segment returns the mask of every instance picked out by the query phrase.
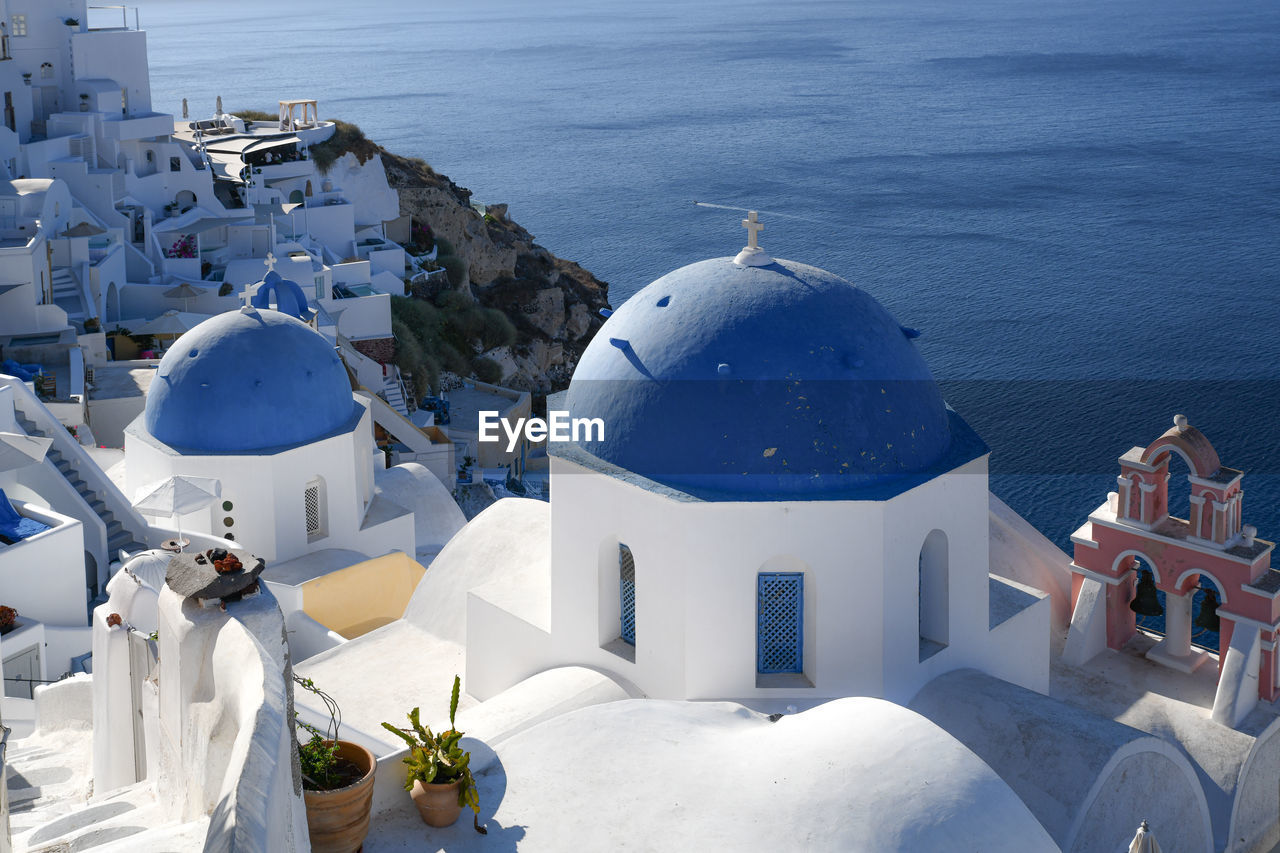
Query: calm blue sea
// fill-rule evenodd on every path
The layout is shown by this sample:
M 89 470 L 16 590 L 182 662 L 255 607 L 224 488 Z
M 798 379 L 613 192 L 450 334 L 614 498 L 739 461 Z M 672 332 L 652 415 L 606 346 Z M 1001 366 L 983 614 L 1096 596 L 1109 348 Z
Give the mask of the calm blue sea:
M 202 117 L 221 94 L 227 107 L 271 108 L 280 98 L 317 97 L 323 114 L 353 121 L 387 148 L 422 157 L 488 202 L 509 202 L 511 215 L 558 255 L 575 259 L 609 283 L 615 306 L 651 280 L 690 261 L 737 252 L 745 238 L 738 212 L 694 206 L 695 201 L 763 210 L 762 244 L 774 254 L 828 268 L 863 286 L 923 336 L 918 342 L 955 406 L 992 445 L 993 488 L 1060 545 L 1114 485 L 1117 455 L 1160 434 L 1180 411 L 1214 439 L 1226 464 L 1247 469 L 1245 515 L 1269 539 L 1280 535 L 1280 429 L 1280 3 L 1230 0 L 952 0 L 615 2 L 475 0 L 312 0 L 141 0 L 156 108 L 178 112 L 183 96 Z

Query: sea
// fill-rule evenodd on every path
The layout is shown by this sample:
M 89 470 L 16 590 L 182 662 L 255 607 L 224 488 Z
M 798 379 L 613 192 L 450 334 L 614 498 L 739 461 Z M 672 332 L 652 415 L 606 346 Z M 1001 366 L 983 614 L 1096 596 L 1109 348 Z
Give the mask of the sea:
M 703 258 L 735 254 L 745 243 L 741 208 L 760 210 L 762 244 L 771 254 L 828 268 L 868 290 L 910 328 L 952 405 L 991 445 L 992 490 L 1061 547 L 1114 487 L 1120 453 L 1152 441 L 1183 413 L 1215 443 L 1224 464 L 1245 470 L 1244 519 L 1268 539 L 1280 534 L 1280 4 L 1263 0 L 598 0 L 307 0 L 137 0 L 137 18 L 147 32 L 154 108 L 206 117 L 220 95 L 227 109 L 272 109 L 280 98 L 316 98 L 322 115 L 352 121 L 389 150 L 422 157 L 487 203 L 501 203 L 553 253 L 577 261 L 609 284 L 614 307 L 665 272 Z M 1173 513 L 1186 507 L 1186 483 L 1175 476 Z

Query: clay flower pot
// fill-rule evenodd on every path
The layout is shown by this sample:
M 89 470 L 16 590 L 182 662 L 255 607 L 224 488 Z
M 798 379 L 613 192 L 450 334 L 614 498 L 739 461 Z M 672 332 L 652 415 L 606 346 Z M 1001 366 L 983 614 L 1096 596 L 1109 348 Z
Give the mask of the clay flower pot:
M 375 759 L 371 752 L 358 744 L 337 740 L 338 755 L 356 765 L 364 774 L 360 780 L 343 788 L 324 791 L 304 790 L 304 798 L 307 814 L 308 832 L 313 853 L 355 853 L 360 850 L 369 831 L 372 795 L 375 776 Z
M 433 784 L 424 785 L 420 780 L 416 780 L 410 794 L 423 820 L 427 825 L 435 827 L 446 827 L 456 823 L 462 808 L 458 801 L 459 789 L 464 779 L 460 778 L 446 784 Z

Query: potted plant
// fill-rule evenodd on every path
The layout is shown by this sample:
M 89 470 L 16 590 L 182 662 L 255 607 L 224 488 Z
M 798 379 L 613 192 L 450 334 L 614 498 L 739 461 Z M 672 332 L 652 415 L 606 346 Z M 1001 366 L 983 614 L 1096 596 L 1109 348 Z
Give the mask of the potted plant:
M 0 635 L 5 634 L 14 629 L 18 623 L 16 621 L 19 614 L 15 608 L 7 606 L 0 605 Z
M 464 805 L 470 806 L 474 813 L 473 824 L 476 831 L 485 834 L 487 830 L 478 823 L 479 801 L 477 787 L 469 767 L 470 753 L 459 746 L 463 733 L 455 729 L 455 717 L 460 695 L 460 676 L 455 676 L 449 711 L 450 729 L 437 734 L 420 724 L 419 708 L 415 707 L 407 716 L 412 728 L 402 729 L 383 721 L 382 726 L 409 744 L 409 753 L 403 760 L 407 767 L 406 787 L 425 824 L 436 827 L 446 827 L 456 822 Z
M 299 730 L 306 739 L 298 744 L 298 754 L 302 777 L 311 849 L 317 853 L 356 853 L 362 846 L 369 829 L 376 761 L 369 750 L 355 743 L 338 739 L 342 715 L 335 699 L 315 686 L 314 681 L 294 675 L 294 682 L 321 699 L 329 713 L 329 723 L 324 732 L 294 716 Z

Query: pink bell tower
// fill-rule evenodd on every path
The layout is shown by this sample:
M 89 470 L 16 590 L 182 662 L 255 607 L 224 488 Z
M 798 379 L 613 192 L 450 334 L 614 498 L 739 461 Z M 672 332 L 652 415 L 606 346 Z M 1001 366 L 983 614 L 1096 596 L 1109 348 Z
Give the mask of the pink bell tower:
M 1272 702 L 1278 695 L 1276 640 L 1280 629 L 1280 572 L 1270 567 L 1273 543 L 1256 538 L 1256 528 L 1242 524 L 1242 472 L 1222 465 L 1214 448 L 1200 431 L 1189 425 L 1185 416 L 1176 415 L 1173 427 L 1145 448 L 1134 447 L 1119 458 L 1118 488 L 1074 535 L 1072 606 L 1075 613 L 1086 578 L 1100 583 L 1104 590 L 1106 647 L 1120 649 L 1136 634 L 1135 614 L 1129 607 L 1135 596 L 1137 558 L 1142 558 L 1151 569 L 1156 588 L 1165 592 L 1166 637 L 1146 654 L 1150 659 L 1189 673 L 1211 656 L 1191 647 L 1191 599 L 1199 585 L 1215 589 L 1220 599 L 1220 651 L 1218 666 L 1221 679 L 1229 649 L 1241 649 L 1246 661 L 1256 661 L 1257 672 L 1242 673 L 1245 679 L 1256 675 L 1258 699 Z M 1170 515 L 1168 489 L 1170 457 L 1176 453 L 1188 464 L 1191 490 L 1189 502 L 1184 519 Z

